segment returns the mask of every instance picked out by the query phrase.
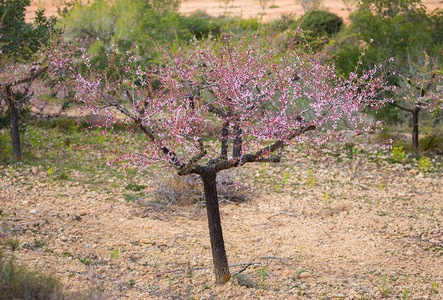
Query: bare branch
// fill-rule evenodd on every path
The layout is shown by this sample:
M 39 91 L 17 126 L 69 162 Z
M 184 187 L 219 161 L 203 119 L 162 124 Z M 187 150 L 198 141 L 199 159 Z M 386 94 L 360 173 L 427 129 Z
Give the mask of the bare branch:
M 34 80 L 42 74 L 46 72 L 48 69 L 48 67 L 44 67 L 33 74 L 32 71 L 30 76 L 23 79 L 17 80 L 11 83 L 4 85 L 5 89 L 7 87 L 11 87 L 17 85 L 30 82 Z
M 395 103 L 389 103 L 389 104 L 402 110 L 407 111 L 412 113 L 413 111 L 413 110 L 399 105 Z

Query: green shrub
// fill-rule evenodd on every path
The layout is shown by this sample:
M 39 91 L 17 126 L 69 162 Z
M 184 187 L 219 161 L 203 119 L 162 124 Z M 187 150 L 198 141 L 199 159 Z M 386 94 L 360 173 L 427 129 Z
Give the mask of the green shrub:
M 42 299 L 98 299 L 100 298 L 95 291 L 79 292 L 69 293 L 65 292 L 62 285 L 56 277 L 37 271 L 31 271 L 24 265 L 18 264 L 14 258 L 6 258 L 0 249 L 0 299 L 23 299 L 27 300 Z
M 211 33 L 214 35 L 219 35 L 221 31 L 220 25 L 213 21 L 211 17 L 206 13 L 201 11 L 197 11 L 189 16 L 185 16 L 181 18 L 180 22 L 180 26 L 182 31 L 182 38 L 187 39 L 195 36 L 198 39 L 202 39 L 200 38 L 207 37 Z
M 0 299 L 62 299 L 63 297 L 62 287 L 58 280 L 51 275 L 48 275 L 38 272 L 29 271 L 24 265 L 20 265 L 15 262 L 14 258 L 6 259 L 0 251 Z
M 406 157 L 405 151 L 403 146 L 396 147 L 394 146 L 392 150 L 392 154 L 394 161 L 399 163 L 404 161 Z
M 339 32 L 343 24 L 343 19 L 337 15 L 324 10 L 314 10 L 307 13 L 301 17 L 301 26 L 304 31 L 309 31 L 312 36 L 316 37 L 320 37 L 326 35 L 331 36 Z
M 431 161 L 430 158 L 424 156 L 423 155 L 419 161 L 419 167 L 420 171 L 425 172 L 430 170 L 433 166 Z
M 419 146 L 421 150 L 426 151 L 434 152 L 437 154 L 442 155 L 443 153 L 443 135 L 431 134 L 419 140 Z

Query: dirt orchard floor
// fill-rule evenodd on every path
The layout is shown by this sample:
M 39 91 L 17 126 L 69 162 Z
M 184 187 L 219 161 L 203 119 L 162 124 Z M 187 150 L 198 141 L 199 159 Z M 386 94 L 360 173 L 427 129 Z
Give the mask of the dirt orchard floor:
M 179 11 L 187 15 L 199 10 L 204 11 L 211 15 L 216 16 L 223 15 L 225 11 L 224 3 L 216 0 L 186 0 L 181 2 Z M 279 18 L 283 14 L 293 14 L 298 17 L 303 14 L 303 8 L 292 0 L 270 0 L 266 9 L 263 18 L 265 21 Z M 234 0 L 228 7 L 226 12 L 231 15 L 240 16 L 244 18 L 261 18 L 263 11 L 258 1 L 250 0 Z M 39 8 L 45 8 L 48 15 L 57 15 L 57 8 L 62 6 L 63 1 L 57 0 L 33 0 L 27 12 L 27 20 L 32 20 L 35 10 Z M 350 12 L 342 2 L 337 0 L 324 0 L 321 7 L 334 13 L 346 20 Z M 443 8 L 443 0 L 423 0 L 423 2 L 430 11 L 439 8 Z M 275 8 L 268 8 L 272 5 L 279 6 Z
M 157 187 L 148 177 L 140 173 L 119 177 L 98 172 L 94 178 L 86 183 L 81 172 L 72 172 L 70 180 L 58 180 L 51 183 L 47 170 L 42 167 L 16 166 L 12 173 L 7 165 L 0 172 L 0 205 L 3 218 L 1 224 L 3 238 L 17 237 L 21 248 L 14 254 L 18 260 L 38 269 L 54 272 L 68 289 L 76 290 L 95 287 L 108 299 L 373 299 L 382 297 L 401 298 L 407 292 L 407 299 L 441 299 L 443 291 L 443 197 L 441 169 L 420 173 L 416 164 L 399 164 L 388 162 L 388 154 L 373 157 L 369 154 L 342 154 L 338 161 L 305 157 L 293 151 L 283 163 L 270 165 L 251 165 L 244 167 L 239 175 L 243 183 L 248 183 L 252 192 L 249 200 L 242 203 L 221 202 L 222 223 L 231 272 L 240 274 L 223 287 L 214 285 L 211 255 L 205 210 L 201 204 L 156 208 L 157 198 L 147 197 L 141 201 L 144 205 L 131 201 L 125 189 L 128 184 L 145 185 L 144 190 L 148 196 Z

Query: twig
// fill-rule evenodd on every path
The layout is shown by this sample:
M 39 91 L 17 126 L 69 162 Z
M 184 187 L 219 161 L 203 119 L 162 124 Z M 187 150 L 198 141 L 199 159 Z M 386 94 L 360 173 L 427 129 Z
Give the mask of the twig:
M 245 265 L 242 269 L 235 273 L 233 276 L 236 276 L 246 270 L 249 266 L 253 265 L 254 266 L 262 267 L 262 265 L 258 262 L 249 262 L 251 263 L 246 263 L 234 265 L 229 266 L 232 267 Z

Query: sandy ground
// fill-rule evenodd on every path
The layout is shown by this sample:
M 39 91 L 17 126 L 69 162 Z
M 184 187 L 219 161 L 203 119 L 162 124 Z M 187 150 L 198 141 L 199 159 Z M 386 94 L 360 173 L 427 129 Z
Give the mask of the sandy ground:
M 443 291 L 443 194 L 440 169 L 425 173 L 419 172 L 417 163 L 399 164 L 388 162 L 389 154 L 382 154 L 375 162 L 370 154 L 360 154 L 350 158 L 343 153 L 339 162 L 304 157 L 293 152 L 283 163 L 272 165 L 250 165 L 242 169 L 241 182 L 249 185 L 249 200 L 241 203 L 221 202 L 221 212 L 228 257 L 232 273 L 239 275 L 224 286 L 215 286 L 211 268 L 212 264 L 205 209 L 201 204 L 158 206 L 158 200 L 150 196 L 158 187 L 145 172 L 119 176 L 107 169 L 96 170 L 93 176 L 73 170 L 68 175 L 70 179 L 51 182 L 47 171 L 44 167 L 16 166 L 12 175 L 9 166 L 3 166 L 0 172 L 1 237 L 5 239 L 18 238 L 20 249 L 14 252 L 17 258 L 35 268 L 55 273 L 69 290 L 96 288 L 107 299 L 353 299 L 402 298 L 407 293 L 407 299 L 441 299 Z M 146 197 L 138 203 L 128 200 L 128 184 L 145 185 Z
M 282 0 L 268 1 L 268 5 L 265 11 L 265 15 L 262 16 L 263 11 L 258 1 L 248 0 L 234 0 L 229 5 L 226 11 L 229 14 L 246 18 L 263 18 L 263 20 L 267 20 L 279 18 L 283 14 L 287 14 L 291 13 L 297 16 L 303 14 L 302 6 L 297 4 L 292 0 Z M 218 16 L 224 14 L 225 8 L 224 3 L 216 0 L 184 0 L 180 6 L 180 11 L 185 14 L 189 14 L 198 10 L 204 11 L 211 15 Z M 45 8 L 49 15 L 57 15 L 57 8 L 62 6 L 63 1 L 59 0 L 33 0 L 31 5 L 28 10 L 27 15 L 28 20 L 32 20 L 33 12 L 38 8 Z M 337 14 L 346 20 L 350 12 L 341 1 L 333 0 L 324 0 L 321 7 Z M 422 0 L 429 10 L 433 10 L 437 8 L 443 8 L 443 0 Z M 268 8 L 272 5 L 279 6 L 275 8 Z

